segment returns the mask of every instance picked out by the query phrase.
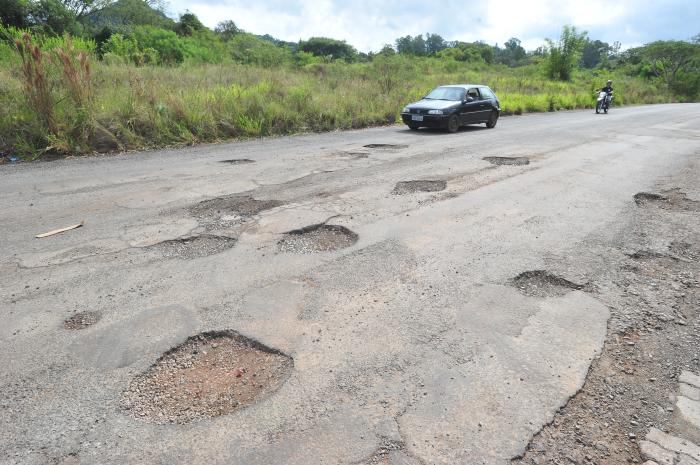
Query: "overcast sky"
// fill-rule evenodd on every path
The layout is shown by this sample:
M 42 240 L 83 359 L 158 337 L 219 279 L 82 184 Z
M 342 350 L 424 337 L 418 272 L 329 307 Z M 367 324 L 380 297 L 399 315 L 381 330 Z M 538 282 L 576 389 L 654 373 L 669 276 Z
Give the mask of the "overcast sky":
M 215 0 L 171 0 L 169 11 L 175 15 L 188 10 L 194 13 L 208 26 L 213 28 L 222 20 L 232 20 L 244 30 L 257 34 L 267 34 L 289 41 L 296 41 L 314 36 L 322 36 L 345 40 L 361 51 L 379 50 L 384 44 L 392 44 L 399 36 L 438 33 L 447 40 L 477 41 L 502 44 L 511 37 L 520 38 L 527 49 L 533 49 L 540 45 L 545 37 L 557 38 L 563 24 L 571 24 L 589 32 L 589 37 L 611 42 L 618 40 L 627 48 L 660 39 L 687 39 L 700 33 L 700 0 L 478 0 Z

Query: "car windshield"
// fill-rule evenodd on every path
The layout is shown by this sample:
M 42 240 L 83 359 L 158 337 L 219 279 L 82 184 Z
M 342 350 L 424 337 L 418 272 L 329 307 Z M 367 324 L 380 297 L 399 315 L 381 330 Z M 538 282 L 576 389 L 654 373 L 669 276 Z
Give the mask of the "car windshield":
M 442 100 L 459 101 L 463 99 L 464 93 L 464 89 L 453 87 L 438 87 L 431 92 L 425 98 L 427 99 Z

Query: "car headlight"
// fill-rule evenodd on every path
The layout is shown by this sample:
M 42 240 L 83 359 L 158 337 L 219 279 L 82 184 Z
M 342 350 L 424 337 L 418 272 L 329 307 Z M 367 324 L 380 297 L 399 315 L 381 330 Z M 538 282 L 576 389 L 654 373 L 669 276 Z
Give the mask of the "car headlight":
M 410 109 L 408 107 L 404 107 L 402 111 L 402 113 L 410 113 Z
M 444 114 L 443 110 L 429 110 L 428 114 L 433 115 L 442 115 Z

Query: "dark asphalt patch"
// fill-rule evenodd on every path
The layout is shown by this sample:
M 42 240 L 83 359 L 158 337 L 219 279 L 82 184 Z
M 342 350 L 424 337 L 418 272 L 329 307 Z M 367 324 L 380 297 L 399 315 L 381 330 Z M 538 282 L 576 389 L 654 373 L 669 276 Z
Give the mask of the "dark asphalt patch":
M 191 337 L 181 345 L 165 353 L 144 373 L 136 377 L 122 394 L 120 406 L 134 418 L 157 424 L 175 423 L 182 424 L 229 414 L 268 396 L 280 388 L 289 377 L 293 368 L 293 359 L 277 350 L 272 349 L 232 331 L 219 331 L 206 333 Z
M 639 250 L 629 254 L 625 254 L 630 258 L 638 261 L 648 260 L 669 259 L 676 260 L 676 258 L 668 255 L 652 251 L 646 250 Z
M 376 143 L 364 145 L 364 148 L 382 150 L 399 150 L 408 148 L 410 146 L 403 144 L 390 144 Z
M 236 159 L 220 160 L 219 163 L 224 163 L 233 165 L 246 164 L 255 163 L 255 161 L 254 160 L 242 158 L 243 159 Z
M 526 295 L 538 297 L 545 297 L 562 296 L 574 290 L 582 290 L 585 286 L 577 284 L 565 279 L 552 274 L 545 270 L 535 270 L 523 272 L 511 280 L 511 284 L 521 292 Z
M 332 251 L 349 247 L 355 244 L 359 238 L 357 234 L 345 227 L 336 225 L 317 224 L 285 233 L 284 237 L 278 242 L 279 251 L 305 254 L 310 253 Z
M 200 235 L 183 238 L 164 241 L 147 247 L 148 251 L 153 251 L 161 255 L 165 258 L 170 258 L 191 259 L 209 256 L 221 253 L 235 246 L 238 240 L 232 237 L 212 235 Z
M 506 165 L 521 166 L 528 165 L 530 162 L 527 157 L 508 157 L 491 156 L 487 157 L 484 157 L 483 160 L 495 165 Z
M 400 195 L 419 192 L 437 192 L 445 190 L 447 183 L 443 180 L 414 180 L 412 181 L 403 181 L 396 184 L 392 192 L 393 194 Z
M 65 320 L 63 324 L 64 328 L 68 330 L 80 330 L 86 328 L 95 324 L 101 319 L 101 313 L 93 311 L 83 311 L 75 314 Z

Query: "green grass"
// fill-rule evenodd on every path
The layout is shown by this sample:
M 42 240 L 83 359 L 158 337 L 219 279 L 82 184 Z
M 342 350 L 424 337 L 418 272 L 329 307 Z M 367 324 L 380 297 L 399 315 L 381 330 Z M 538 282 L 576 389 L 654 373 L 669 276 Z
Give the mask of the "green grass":
M 579 72 L 570 83 L 549 81 L 539 66 L 512 68 L 425 58 L 375 58 L 374 62 L 353 64 L 338 63 L 314 64 L 299 68 L 290 65 L 263 68 L 254 65 L 186 63 L 177 67 L 138 66 L 92 61 L 92 100 L 89 120 L 101 128 L 98 132 L 84 130 L 86 118 L 76 119 L 76 114 L 86 112 L 70 103 L 59 67 L 47 64 L 59 129 L 52 134 L 44 127 L 24 96 L 18 60 L 0 49 L 0 115 L 0 150 L 29 158 L 51 151 L 67 153 L 89 153 L 98 150 L 148 148 L 313 131 L 357 128 L 394 123 L 405 103 L 417 100 L 435 86 L 450 83 L 481 83 L 491 86 L 499 96 L 505 115 L 593 107 L 595 100 L 594 89 L 601 87 L 610 74 L 598 75 L 592 72 Z M 674 96 L 646 81 L 621 75 L 611 75 L 615 80 L 616 104 L 641 104 L 673 101 Z M 104 134 L 113 134 L 106 145 Z

